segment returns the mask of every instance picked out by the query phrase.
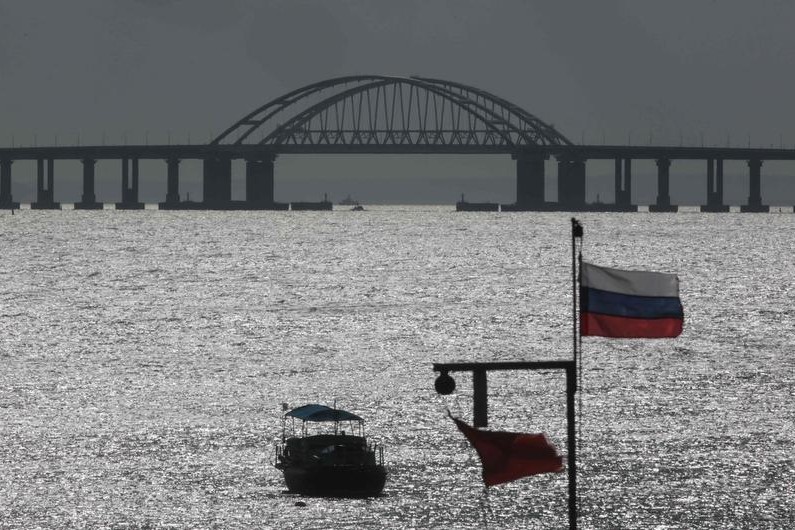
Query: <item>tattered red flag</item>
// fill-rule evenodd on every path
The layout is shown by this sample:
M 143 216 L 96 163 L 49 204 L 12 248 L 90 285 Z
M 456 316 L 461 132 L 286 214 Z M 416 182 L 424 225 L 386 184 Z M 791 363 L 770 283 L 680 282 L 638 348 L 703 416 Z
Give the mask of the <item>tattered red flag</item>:
M 482 475 L 486 486 L 492 486 L 536 474 L 552 472 L 560 472 L 564 470 L 563 459 L 544 433 L 535 434 L 477 430 L 459 419 L 450 416 L 478 453 L 482 463 Z

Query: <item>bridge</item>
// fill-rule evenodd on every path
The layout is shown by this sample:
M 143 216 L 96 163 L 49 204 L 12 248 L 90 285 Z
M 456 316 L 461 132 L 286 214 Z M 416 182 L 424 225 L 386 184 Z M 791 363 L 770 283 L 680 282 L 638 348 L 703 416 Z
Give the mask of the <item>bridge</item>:
M 669 184 L 673 160 L 703 160 L 707 201 L 700 210 L 714 212 L 730 211 L 723 194 L 723 162 L 738 159 L 748 164 L 748 199 L 741 211 L 768 212 L 761 193 L 763 162 L 774 160 L 795 160 L 795 150 L 766 148 L 576 145 L 550 125 L 520 107 L 486 91 L 459 83 L 434 78 L 367 75 L 339 77 L 304 86 L 270 101 L 235 122 L 211 142 L 201 145 L 147 145 L 20 147 L 0 148 L 0 208 L 17 208 L 11 188 L 13 162 L 30 159 L 37 162 L 37 194 L 33 209 L 60 209 L 54 194 L 56 160 L 80 160 L 83 168 L 83 194 L 75 209 L 103 209 L 95 194 L 95 165 L 98 160 L 119 160 L 122 198 L 116 209 L 143 209 L 138 197 L 139 160 L 163 160 L 167 165 L 167 192 L 160 209 L 286 209 L 290 206 L 274 200 L 275 159 L 283 154 L 499 154 L 512 157 L 516 165 L 516 201 L 510 205 L 458 202 L 458 210 L 567 211 L 638 211 L 631 201 L 633 160 L 654 160 L 657 167 L 657 198 L 649 211 L 672 212 L 679 208 L 670 201 Z M 586 203 L 586 167 L 588 160 L 613 160 L 615 165 L 615 203 Z M 202 161 L 203 201 L 182 201 L 179 191 L 179 163 L 185 159 Z M 231 161 L 245 160 L 245 201 L 231 199 Z M 545 199 L 545 161 L 552 159 L 557 162 L 558 201 L 550 202 Z M 331 209 L 330 202 L 292 204 L 292 209 Z

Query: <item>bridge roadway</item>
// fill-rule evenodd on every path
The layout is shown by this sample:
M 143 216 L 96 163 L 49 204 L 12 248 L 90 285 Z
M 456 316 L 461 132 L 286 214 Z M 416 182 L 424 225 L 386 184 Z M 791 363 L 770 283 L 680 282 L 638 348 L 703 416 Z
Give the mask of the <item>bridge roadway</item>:
M 122 201 L 116 204 L 118 209 L 141 209 L 144 205 L 138 201 L 138 160 L 164 160 L 167 164 L 167 195 L 159 207 L 167 209 L 284 209 L 288 206 L 274 201 L 273 190 L 275 159 L 282 154 L 505 154 L 516 160 L 516 203 L 501 206 L 504 211 L 637 211 L 637 206 L 631 203 L 632 160 L 656 160 L 657 170 L 657 201 L 648 208 L 656 212 L 677 211 L 678 206 L 671 203 L 669 193 L 671 162 L 677 160 L 701 160 L 705 162 L 706 202 L 701 211 L 721 212 L 730 210 L 723 200 L 723 160 L 746 161 L 749 169 L 748 201 L 740 210 L 750 212 L 768 212 L 761 198 L 761 168 L 765 161 L 795 161 L 795 149 L 759 148 L 591 145 L 546 145 L 519 148 L 505 145 L 305 145 L 199 144 L 194 145 L 159 145 L 20 147 L 0 148 L 0 208 L 17 208 L 11 189 L 12 166 L 14 161 L 37 160 L 37 200 L 30 207 L 40 209 L 60 209 L 54 197 L 55 162 L 59 160 L 81 160 L 83 165 L 83 195 L 76 209 L 99 209 L 104 206 L 96 200 L 94 165 L 97 160 L 119 160 L 121 168 Z M 586 164 L 588 160 L 615 160 L 615 204 L 590 204 L 585 201 Z M 179 162 L 186 159 L 203 161 L 203 203 L 191 203 L 179 200 Z M 231 160 L 246 160 L 246 200 L 231 201 Z M 547 202 L 544 198 L 545 161 L 551 158 L 557 160 L 558 202 Z M 497 210 L 499 205 L 462 202 L 457 205 L 460 210 Z

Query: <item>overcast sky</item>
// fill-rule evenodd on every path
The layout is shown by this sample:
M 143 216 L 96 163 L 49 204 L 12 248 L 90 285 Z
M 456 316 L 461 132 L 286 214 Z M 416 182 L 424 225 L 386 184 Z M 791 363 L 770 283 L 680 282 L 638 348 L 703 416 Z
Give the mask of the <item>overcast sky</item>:
M 374 1 L 158 0 L 0 0 L 0 145 L 48 144 L 90 143 L 128 143 L 203 142 L 264 102 L 305 84 L 340 75 L 368 73 L 435 76 L 480 87 L 508 99 L 551 124 L 575 142 L 600 143 L 710 144 L 715 145 L 795 146 L 795 69 L 792 64 L 795 50 L 795 3 L 783 1 L 709 0 L 522 0 Z M 448 161 L 435 164 L 460 172 L 464 164 Z M 510 162 L 498 161 L 496 172 L 511 167 Z

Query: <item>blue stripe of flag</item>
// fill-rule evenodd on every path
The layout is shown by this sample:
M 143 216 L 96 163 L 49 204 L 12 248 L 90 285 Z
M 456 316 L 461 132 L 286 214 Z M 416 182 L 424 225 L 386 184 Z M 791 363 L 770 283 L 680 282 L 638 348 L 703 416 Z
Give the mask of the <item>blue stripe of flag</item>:
M 680 299 L 676 297 L 650 297 L 629 295 L 600 290 L 587 287 L 581 287 L 581 310 L 586 312 L 632 318 L 683 318 L 683 310 Z

